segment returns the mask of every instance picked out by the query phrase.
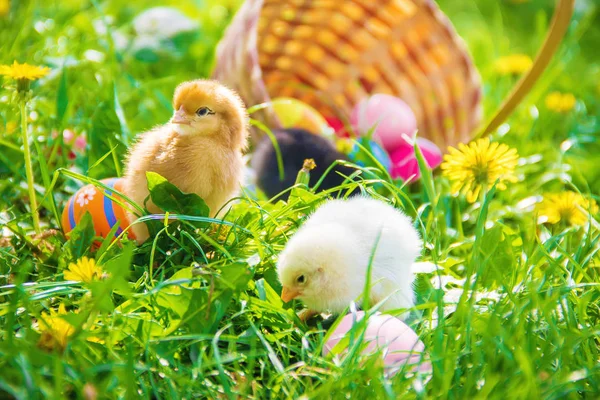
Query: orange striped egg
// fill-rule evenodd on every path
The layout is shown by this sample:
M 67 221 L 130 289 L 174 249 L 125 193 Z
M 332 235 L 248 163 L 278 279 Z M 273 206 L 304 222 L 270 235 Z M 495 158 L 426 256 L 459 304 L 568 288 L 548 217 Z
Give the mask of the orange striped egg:
M 114 235 L 119 236 L 129 224 L 126 212 L 120 205 L 112 201 L 108 196 L 114 193 L 110 191 L 106 192 L 103 188 L 88 184 L 77 191 L 69 200 L 62 214 L 62 224 L 64 232 L 68 236 L 69 232 L 74 229 L 87 210 L 91 214 L 96 235 L 105 238 L 107 237 L 111 229 L 119 222 L 119 226 Z M 120 177 L 101 180 L 104 185 L 117 191 L 122 192 L 123 181 Z M 132 230 L 128 230 L 128 236 L 133 239 L 134 237 Z M 123 198 L 121 202 L 126 202 Z

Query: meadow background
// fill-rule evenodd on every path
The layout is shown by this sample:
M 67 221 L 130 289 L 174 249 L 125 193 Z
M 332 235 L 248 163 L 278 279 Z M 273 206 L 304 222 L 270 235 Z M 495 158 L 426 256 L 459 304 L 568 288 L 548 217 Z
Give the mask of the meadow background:
M 296 317 L 293 309 L 281 303 L 274 267 L 279 253 L 299 222 L 327 195 L 302 192 L 288 203 L 269 204 L 262 196 L 245 195 L 227 217 L 232 226 L 184 221 L 161 230 L 157 239 L 138 247 L 125 240 L 121 246 L 105 244 L 95 249 L 89 225 L 83 224 L 68 241 L 60 235 L 43 238 L 32 236 L 18 108 L 10 81 L 4 77 L 0 91 L 0 360 L 0 398 L 301 398 L 399 398 L 598 398 L 600 394 L 600 231 L 596 215 L 587 215 L 583 224 L 572 224 L 565 218 L 554 224 L 538 222 L 540 201 L 549 194 L 574 191 L 600 202 L 600 10 L 594 1 L 577 1 L 575 15 L 563 45 L 533 91 L 492 138 L 519 150 L 518 182 L 473 204 L 451 194 L 449 181 L 438 172 L 407 188 L 397 182 L 388 193 L 377 192 L 377 184 L 389 179 L 364 172 L 344 189 L 359 187 L 375 196 L 388 198 L 414 218 L 426 242 L 416 288 L 419 301 L 411 323 L 424 342 L 433 367 L 432 375 L 418 378 L 404 372 L 386 380 L 375 356 L 359 363 L 356 351 L 340 362 L 320 355 L 326 330 L 321 325 L 306 327 Z M 170 119 L 172 90 L 182 81 L 210 75 L 217 42 L 241 1 L 185 0 L 159 2 L 177 8 L 189 18 L 190 30 L 168 37 L 136 35 L 134 20 L 141 12 L 158 4 L 154 1 L 0 1 L 0 65 L 17 61 L 50 67 L 52 73 L 34 83 L 27 110 L 42 229 L 59 228 L 56 213 L 83 182 L 76 174 L 96 179 L 121 175 L 123 155 L 135 134 Z M 485 114 L 488 118 L 518 79 L 505 56 L 523 54 L 533 58 L 545 35 L 553 9 L 553 1 L 439 0 L 439 4 L 465 40 L 483 79 Z M 90 283 L 67 281 L 63 274 L 68 265 L 86 256 L 94 258 L 108 276 Z M 574 106 L 559 110 L 546 100 L 552 91 L 574 96 Z M 79 147 L 64 141 L 65 129 L 85 139 Z M 52 330 L 39 322 L 44 318 L 53 321 Z

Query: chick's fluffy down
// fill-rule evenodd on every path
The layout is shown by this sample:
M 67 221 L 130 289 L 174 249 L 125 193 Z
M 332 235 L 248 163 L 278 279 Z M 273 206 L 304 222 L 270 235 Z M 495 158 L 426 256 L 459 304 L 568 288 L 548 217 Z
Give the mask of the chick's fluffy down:
M 388 298 L 380 310 L 406 309 L 414 305 L 412 264 L 421 252 L 422 244 L 418 233 L 407 216 L 384 202 L 366 197 L 358 196 L 345 200 L 331 200 L 322 205 L 292 237 L 281 254 L 278 266 L 278 273 L 283 286 L 298 286 L 301 293 L 298 297 L 312 310 L 320 312 L 329 311 L 339 314 L 353 301 L 360 297 L 364 290 L 370 257 L 375 248 L 375 253 L 372 263 L 370 305 Z M 305 284 L 298 284 L 297 279 L 301 275 L 307 276 Z
M 123 188 L 124 193 L 142 207 L 149 194 L 146 175 L 148 171 L 156 172 L 186 193 L 196 193 L 205 201 L 209 208 L 211 217 L 215 217 L 224 205 L 238 193 L 242 180 L 244 163 L 242 153 L 246 145 L 248 133 L 248 116 L 244 104 L 237 94 L 215 81 L 207 80 L 195 80 L 180 84 L 175 91 L 173 99 L 174 115 L 170 122 L 142 134 L 131 148 L 127 159 Z M 148 238 L 148 230 L 144 224 L 136 224 L 131 227 L 140 243 Z M 150 212 L 157 213 L 162 212 L 150 199 L 146 204 Z M 131 213 L 128 218 L 132 221 L 136 219 Z M 207 112 L 199 114 L 204 108 Z

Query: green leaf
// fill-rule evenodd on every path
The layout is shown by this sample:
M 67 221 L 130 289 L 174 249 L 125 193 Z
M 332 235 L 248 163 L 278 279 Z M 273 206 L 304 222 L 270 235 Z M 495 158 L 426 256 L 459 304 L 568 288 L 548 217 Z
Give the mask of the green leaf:
M 87 284 L 91 291 L 94 302 L 95 308 L 100 311 L 109 313 L 113 311 L 115 307 L 111 296 L 112 291 L 111 282 L 105 280 L 101 281 L 96 281 L 88 283 Z
M 268 281 L 264 279 L 259 279 L 261 280 L 256 281 L 256 285 L 259 296 L 258 297 L 262 300 L 274 305 L 280 308 L 284 305 L 278 293 L 274 289 L 268 282 Z
M 103 256 L 105 252 L 109 249 L 111 244 L 113 243 L 113 239 L 117 236 L 116 234 L 117 230 L 121 227 L 122 222 L 121 221 L 117 221 L 117 222 L 111 229 L 102 242 L 102 243 L 96 254 L 96 257 L 99 258 Z
M 301 187 L 294 187 L 290 196 L 290 202 L 297 199 L 298 206 L 303 206 L 319 200 L 320 196 L 313 193 L 309 190 L 305 189 Z
M 76 313 L 70 312 L 64 315 L 61 315 L 61 318 L 65 320 L 67 322 L 74 327 L 79 327 L 83 325 L 87 319 L 88 315 L 85 314 L 87 313 Z
M 413 283 L 413 288 L 416 298 L 416 304 L 424 304 L 432 300 L 432 295 L 434 288 L 431 282 L 431 275 L 429 274 L 419 273 L 415 275 L 415 279 Z
M 425 188 L 425 191 L 433 209 L 436 210 L 437 206 L 437 199 L 434 186 L 432 172 L 428 166 L 424 157 L 418 145 L 416 139 L 413 145 L 415 154 L 418 164 L 419 169 L 421 174 L 423 184 Z
M 39 164 L 45 191 L 44 193 L 44 197 L 40 203 L 40 205 L 46 205 L 52 212 L 57 220 L 60 219 L 60 214 L 57 209 L 52 190 L 51 191 L 52 186 L 48 164 L 46 158 L 42 155 L 42 151 L 38 142 L 34 140 L 34 143 L 38 157 L 37 157 Z
M 130 288 L 128 283 L 128 279 L 130 274 L 130 270 L 133 257 L 133 253 L 135 246 L 133 242 L 129 242 L 123 246 L 122 252 L 115 257 L 103 264 L 103 269 L 111 275 L 107 280 L 112 286 L 113 290 L 119 290 L 121 294 L 130 292 Z
M 102 280 L 93 282 L 87 284 L 91 291 L 95 306 L 98 310 L 106 312 L 111 312 L 115 309 L 111 294 L 117 289 L 121 295 L 131 292 L 127 279 L 129 275 L 133 254 L 134 247 L 133 243 L 129 242 L 123 246 L 122 252 L 115 257 L 102 264 L 102 268 L 109 274 L 108 277 Z
M 152 201 L 156 206 L 167 212 L 177 213 L 194 216 L 209 217 L 209 209 L 204 200 L 194 193 L 184 193 L 174 185 L 170 183 L 162 176 L 154 172 L 147 172 L 148 187 Z
M 212 306 L 213 297 L 210 304 L 207 291 L 197 289 L 193 290 L 187 311 L 184 314 L 181 319 L 181 325 L 187 325 L 190 331 L 196 333 L 200 332 L 202 333 L 206 333 L 208 325 L 207 320 L 207 313 L 206 308 Z
M 514 261 L 516 257 L 514 253 L 512 243 L 515 237 L 507 232 L 501 224 L 496 224 L 491 228 L 485 230 L 483 236 L 480 241 L 480 247 L 484 265 L 481 269 L 480 277 L 480 281 L 482 285 L 488 288 L 493 288 L 495 284 L 500 285 L 509 283 L 509 279 L 514 269 Z
M 69 239 L 65 244 L 63 248 L 69 260 L 77 260 L 87 253 L 93 243 L 95 235 L 95 231 L 91 214 L 86 211 L 86 212 L 76 226 L 70 233 Z
M 124 112 L 120 104 L 118 97 L 117 86 L 113 82 L 113 103 L 115 115 L 117 116 L 119 122 L 121 134 L 121 141 L 124 143 L 128 143 L 130 135 L 130 133 L 125 116 Z
M 272 288 L 272 290 L 276 291 L 277 292 L 281 292 L 282 288 L 282 286 L 279 280 L 276 269 L 274 268 L 267 268 L 263 273 L 265 283 Z
M 187 309 L 181 320 L 181 325 L 186 326 L 191 332 L 212 333 L 217 331 L 220 322 L 225 316 L 232 303 L 233 297 L 246 290 L 247 286 L 253 275 L 246 263 L 236 262 L 227 265 L 223 267 L 220 276 L 212 277 L 210 285 L 211 289 L 207 292 L 206 288 L 193 288 L 192 295 Z
M 56 110 L 57 120 L 60 126 L 61 125 L 67 110 L 69 101 L 68 99 L 67 80 L 67 69 L 63 67 L 59 85 L 57 93 L 56 102 Z
M 475 242 L 473 248 L 474 259 L 478 261 L 480 246 L 480 240 L 483 236 L 485 229 L 485 224 L 487 220 L 487 217 L 491 200 L 494 198 L 497 186 L 497 181 L 492 187 L 485 195 L 483 203 L 480 210 L 480 213 L 477 219 L 475 231 Z
M 232 289 L 236 292 L 240 292 L 246 289 L 248 283 L 253 275 L 247 264 L 238 262 L 230 264 L 225 267 L 223 267 L 220 278 L 219 283 L 216 287 L 223 287 L 223 289 Z
M 188 267 L 178 271 L 169 279 L 164 283 L 177 282 L 177 284 L 166 285 L 159 290 L 155 298 L 156 304 L 177 314 L 180 318 L 185 315 L 186 311 L 188 310 L 194 288 L 192 282 L 193 277 L 192 273 L 193 267 Z M 189 283 L 185 283 L 186 279 Z

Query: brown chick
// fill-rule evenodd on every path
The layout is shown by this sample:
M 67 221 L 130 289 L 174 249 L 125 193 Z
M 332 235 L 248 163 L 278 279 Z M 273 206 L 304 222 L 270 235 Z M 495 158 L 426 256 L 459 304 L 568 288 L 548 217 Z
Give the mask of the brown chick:
M 147 186 L 146 172 L 150 171 L 158 173 L 184 192 L 198 194 L 206 203 L 210 209 L 210 216 L 214 217 L 225 203 L 236 195 L 240 186 L 243 170 L 242 152 L 246 148 L 248 133 L 248 114 L 242 101 L 236 93 L 215 81 L 209 80 L 195 80 L 180 84 L 175 91 L 173 100 L 174 114 L 170 122 L 142 134 L 127 156 L 123 188 L 123 192 L 142 207 L 149 194 Z M 149 236 L 146 224 L 136 224 L 131 227 L 139 243 L 145 241 Z M 149 212 L 158 213 L 163 212 L 148 199 L 146 205 Z M 130 214 L 130 221 L 134 220 Z

